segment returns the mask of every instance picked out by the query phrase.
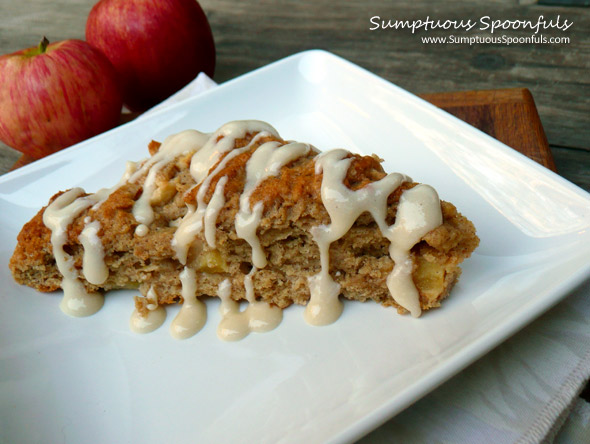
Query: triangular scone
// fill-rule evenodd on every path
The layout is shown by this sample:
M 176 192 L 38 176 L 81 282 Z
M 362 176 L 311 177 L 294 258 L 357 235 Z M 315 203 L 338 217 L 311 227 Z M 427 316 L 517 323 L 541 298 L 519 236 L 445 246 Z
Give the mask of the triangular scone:
M 226 301 L 247 299 L 252 303 L 261 300 L 283 309 L 293 303 L 308 305 L 308 321 L 318 324 L 329 323 L 338 317 L 338 296 L 361 301 L 372 300 L 418 316 L 425 309 L 438 307 L 460 275 L 459 265 L 479 244 L 473 225 L 449 203 L 440 201 L 432 188 L 414 183 L 402 174 L 385 174 L 377 157 L 359 156 L 339 149 L 321 154 L 308 144 L 283 141 L 270 125 L 253 120 L 228 123 L 211 135 L 188 130 L 168 138 L 162 144 L 151 142 L 149 159 L 130 165 L 122 181 L 114 187 L 88 196 L 80 188 L 57 194 L 22 230 L 10 266 L 16 281 L 42 291 L 64 290 L 82 294 L 121 288 L 138 288 L 144 298 L 135 298 L 140 317 L 155 307 L 188 299 L 195 304 L 199 295 L 220 296 Z

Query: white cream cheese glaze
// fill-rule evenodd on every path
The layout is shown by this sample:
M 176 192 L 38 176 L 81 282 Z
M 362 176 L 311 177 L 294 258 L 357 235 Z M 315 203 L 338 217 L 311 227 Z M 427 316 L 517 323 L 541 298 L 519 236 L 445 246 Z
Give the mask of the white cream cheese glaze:
M 121 178 L 117 184 L 110 188 L 104 188 L 99 190 L 94 194 L 96 198 L 97 202 L 91 208 L 96 211 L 107 199 L 110 195 L 118 189 L 129 180 L 132 174 L 136 172 L 137 168 L 137 163 L 132 161 L 127 161 L 125 171 Z
M 390 174 L 378 181 L 371 183 L 356 191 L 349 189 L 344 183 L 352 158 L 347 158 L 349 151 L 338 149 L 323 153 L 317 156 L 315 162 L 316 174 L 323 174 L 321 188 L 322 201 L 330 217 L 331 225 L 321 225 L 312 228 L 311 233 L 319 248 L 320 253 L 321 269 L 320 273 L 309 279 L 311 297 L 304 313 L 307 322 L 316 325 L 324 325 L 334 322 L 339 316 L 342 310 L 341 304 L 338 300 L 340 287 L 332 278 L 329 272 L 329 249 L 331 244 L 345 235 L 363 212 L 370 212 L 382 231 L 386 230 L 387 197 L 405 181 L 409 180 L 406 176 L 396 173 Z
M 141 176 L 147 172 L 142 188 L 142 193 L 139 199 L 135 203 L 132 210 L 135 218 L 140 224 L 136 233 L 140 236 L 146 235 L 150 225 L 153 221 L 154 216 L 151 204 L 156 185 L 157 175 L 160 170 L 180 155 L 196 151 L 201 146 L 209 139 L 208 135 L 195 130 L 187 130 L 167 137 L 154 155 L 143 163 L 140 168 L 129 176 L 128 181 L 132 183 L 136 182 Z
M 135 231 L 135 235 L 139 236 L 137 237 L 142 237 L 147 235 L 149 231 L 149 230 L 148 226 L 144 224 L 140 224 L 136 227 Z
M 230 122 L 213 134 L 205 146 L 199 148 L 191 160 L 191 174 L 197 186 L 200 186 L 196 196 L 197 206 L 189 205 L 187 213 L 182 219 L 173 237 L 172 245 L 180 262 L 186 264 L 188 249 L 193 240 L 203 229 L 203 223 L 210 204 L 206 204 L 204 200 L 213 178 L 226 166 L 229 161 L 240 154 L 250 150 L 253 144 L 262 137 L 272 133 L 263 130 L 255 135 L 247 145 L 241 148 L 231 150 L 237 139 L 245 137 L 248 132 L 253 133 L 256 129 L 250 129 L 245 122 Z M 215 223 L 210 216 L 209 223 L 209 245 L 214 248 L 214 242 L 210 242 L 214 237 L 211 233 L 211 226 Z M 263 125 L 257 121 L 252 121 L 252 128 L 265 128 L 275 131 L 272 127 Z M 194 162 L 197 156 L 203 160 L 200 162 Z M 229 153 L 221 160 L 223 153 Z M 216 207 L 214 202 L 213 212 L 215 212 Z M 218 210 L 215 214 L 215 221 Z
M 179 339 L 189 338 L 201 329 L 207 318 L 205 306 L 199 299 L 196 271 L 186 266 L 189 248 L 201 232 L 209 248 L 216 248 L 217 217 L 225 204 L 225 187 L 229 178 L 223 176 L 218 179 L 209 202 L 204 201 L 212 182 L 233 158 L 249 150 L 264 136 L 280 137 L 272 126 L 260 121 L 239 121 L 228 123 L 211 135 L 189 130 L 167 137 L 153 157 L 139 164 L 129 163 L 125 175 L 115 187 L 82 198 L 83 190 L 76 188 L 58 197 L 45 211 L 44 222 L 52 230 L 52 244 L 59 270 L 63 277 L 64 298 L 61 308 L 67 313 L 77 316 L 91 314 L 102 306 L 102 296 L 87 294 L 69 255 L 64 250 L 67 227 L 77 215 L 89 207 L 97 208 L 115 190 L 128 181 L 133 183 L 145 175 L 141 195 L 133 207 L 133 214 L 138 223 L 136 235 L 145 236 L 154 217 L 152 201 L 160 170 L 179 156 L 191 154 L 190 173 L 198 189 L 195 205 L 188 205 L 186 216 L 169 224 L 176 227 L 172 243 L 178 259 L 185 266 L 179 277 L 182 287 L 183 306 L 169 327 L 171 335 Z M 418 292 L 412 279 L 413 263 L 410 250 L 427 233 L 442 223 L 440 203 L 435 191 L 427 185 L 418 185 L 402 193 L 393 226 L 386 223 L 388 197 L 404 182 L 412 180 L 402 174 L 394 173 L 354 191 L 344 184 L 352 160 L 348 151 L 338 149 L 315 156 L 315 174 L 322 174 L 321 193 L 322 202 L 330 217 L 330 224 L 312 227 L 311 234 L 319 248 L 321 268 L 319 273 L 308 278 L 310 298 L 305 310 L 305 320 L 312 325 L 325 325 L 334 322 L 341 315 L 340 286 L 330 275 L 330 245 L 345 235 L 362 213 L 369 212 L 390 244 L 389 250 L 394 266 L 387 280 L 387 286 L 395 302 L 417 317 L 421 313 Z M 235 220 L 236 234 L 252 247 L 252 270 L 243 278 L 248 306 L 243 310 L 231 297 L 231 283 L 227 278 L 219 285 L 220 311 L 222 318 L 217 331 L 222 340 L 240 340 L 253 331 L 273 330 L 282 321 L 282 310 L 255 299 L 253 283 L 257 270 L 267 265 L 267 259 L 257 234 L 263 211 L 262 201 L 251 206 L 251 196 L 263 181 L 279 174 L 282 167 L 316 150 L 308 144 L 292 142 L 282 144 L 274 141 L 261 144 L 252 154 L 245 167 L 246 178 Z M 79 240 L 84 248 L 83 273 L 88 282 L 100 286 L 108 277 L 108 269 L 104 263 L 104 251 L 98 235 L 100 224 L 87 218 Z M 166 312 L 158 302 L 158 297 L 152 286 L 147 295 L 148 317 L 143 317 L 135 309 L 129 321 L 132 331 L 144 333 L 158 328 L 165 320 Z M 244 138 L 249 134 L 254 135 L 246 146 L 235 148 L 236 140 Z
M 435 190 L 428 185 L 420 184 L 404 192 L 401 196 L 394 224 L 389 227 L 384 234 L 390 241 L 390 255 L 395 265 L 387 280 L 387 284 L 390 292 L 398 304 L 407 309 L 415 318 L 421 314 L 418 292 L 412 278 L 413 262 L 410 256 L 410 250 L 422 237 L 442 223 L 442 216 L 439 198 Z
M 248 242 L 252 249 L 252 264 L 258 268 L 264 268 L 267 263 L 266 257 L 258 239 L 256 232 L 262 216 L 263 205 L 260 201 L 252 208 L 250 208 L 250 197 L 260 183 L 269 177 L 278 175 L 282 167 L 295 160 L 309 153 L 311 149 L 310 145 L 294 142 L 283 145 L 277 142 L 268 142 L 258 147 L 246 164 L 246 180 L 243 192 L 240 197 L 239 208 L 235 221 L 235 227 L 237 235 Z
M 143 185 L 142 194 L 135 202 L 132 211 L 136 221 L 140 222 L 139 227 L 143 226 L 149 229 L 149 225 L 153 222 L 154 214 L 151 204 L 152 197 L 156 188 L 156 178 L 159 171 L 168 164 L 168 159 L 162 159 L 162 160 L 154 164 L 149 170 Z
M 206 177 L 213 166 L 218 162 L 222 155 L 234 148 L 235 140 L 243 138 L 249 133 L 266 133 L 279 138 L 277 131 L 267 123 L 253 120 L 229 122 L 212 134 L 208 135 L 208 139 L 195 154 L 192 158 L 190 169 L 191 174 L 196 184 L 200 184 Z
M 183 303 L 180 311 L 174 319 L 170 327 L 170 334 L 176 339 L 185 339 L 192 336 L 202 329 L 207 319 L 207 314 L 205 304 L 197 298 L 197 279 L 195 271 L 191 268 L 185 267 L 183 271 L 180 275 L 180 279 L 182 284 L 182 291 Z
M 276 306 L 272 306 L 265 302 L 256 300 L 254 294 L 252 279 L 256 271 L 255 266 L 244 278 L 244 285 L 246 292 L 246 297 L 248 304 L 245 310 L 240 311 L 240 304 L 231 298 L 231 284 L 227 279 L 222 282 L 219 287 L 218 292 L 221 302 L 219 310 L 222 317 L 217 329 L 217 334 L 220 339 L 227 341 L 235 341 L 243 338 L 252 332 L 265 332 L 270 331 L 277 327 L 282 320 L 282 310 Z
M 60 307 L 63 312 L 71 316 L 80 317 L 88 316 L 98 311 L 104 303 L 104 296 L 99 293 L 88 293 L 84 285 L 79 279 L 79 274 L 74 265 L 72 256 L 65 252 L 64 247 L 67 241 L 67 229 L 74 219 L 85 210 L 96 203 L 96 197 L 92 195 L 83 197 L 84 190 L 80 188 L 73 188 L 56 198 L 45 210 L 43 214 L 43 222 L 51 231 L 51 244 L 57 267 L 62 276 L 61 286 L 64 292 Z
M 95 285 L 100 285 L 105 282 L 109 275 L 109 271 L 104 261 L 104 250 L 103 245 L 98 235 L 100 228 L 100 223 L 97 221 L 90 221 L 90 217 L 85 217 L 85 226 L 80 235 L 79 238 L 84 250 L 83 257 L 83 275 L 88 282 Z
M 155 165 L 161 162 L 170 162 L 180 155 L 195 152 L 209 140 L 209 134 L 204 133 L 194 130 L 186 130 L 179 133 L 168 136 L 161 145 L 155 154 L 143 162 L 139 168 L 129 176 L 128 181 L 134 183 Z
M 211 248 L 216 248 L 216 224 L 218 215 L 225 203 L 224 189 L 228 179 L 226 175 L 225 177 L 220 178 L 216 186 L 210 201 L 205 211 L 204 220 L 204 235 L 206 241 Z
M 146 316 L 144 316 L 135 309 L 133 311 L 129 322 L 130 330 L 136 333 L 143 334 L 152 332 L 159 328 L 164 322 L 166 318 L 166 311 L 163 306 L 158 306 L 153 310 L 149 310 Z
M 146 296 L 147 303 L 145 306 L 148 311 L 146 316 L 143 316 L 136 308 L 132 313 L 129 323 L 130 328 L 133 332 L 143 334 L 154 331 L 162 325 L 166 318 L 166 310 L 158 302 L 158 296 L 153 286 L 151 286 Z

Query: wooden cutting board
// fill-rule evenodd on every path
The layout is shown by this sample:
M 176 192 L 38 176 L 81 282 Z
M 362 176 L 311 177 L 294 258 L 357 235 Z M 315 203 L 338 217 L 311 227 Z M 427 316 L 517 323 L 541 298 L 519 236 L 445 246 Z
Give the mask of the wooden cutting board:
M 557 170 L 532 96 L 529 90 L 524 87 L 514 89 L 507 89 L 425 94 L 419 95 L 424 99 L 461 119 L 555 172 Z
M 556 171 L 552 155 L 533 99 L 529 90 L 524 88 L 507 89 L 425 94 L 419 95 L 424 99 L 454 115 L 509 146 L 517 150 L 551 170 Z M 11 169 L 15 169 L 32 162 L 27 156 L 23 155 Z

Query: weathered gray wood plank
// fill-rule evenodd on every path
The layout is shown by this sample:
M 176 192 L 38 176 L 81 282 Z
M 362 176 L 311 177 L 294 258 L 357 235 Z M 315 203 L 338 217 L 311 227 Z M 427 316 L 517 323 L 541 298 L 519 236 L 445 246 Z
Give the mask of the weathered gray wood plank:
M 71 38 L 84 39 L 86 19 L 93 5 L 98 0 L 5 0 L 0 3 L 0 54 L 10 53 L 18 50 L 37 45 L 44 34 L 51 41 L 57 41 Z
M 0 143 L 0 175 L 5 173 L 10 170 L 10 169 L 18 159 L 20 157 L 21 153 L 10 148 L 5 145 Z
M 590 151 L 584 150 L 564 148 L 562 147 L 551 147 L 552 152 L 558 173 L 565 178 L 589 192 L 590 192 Z

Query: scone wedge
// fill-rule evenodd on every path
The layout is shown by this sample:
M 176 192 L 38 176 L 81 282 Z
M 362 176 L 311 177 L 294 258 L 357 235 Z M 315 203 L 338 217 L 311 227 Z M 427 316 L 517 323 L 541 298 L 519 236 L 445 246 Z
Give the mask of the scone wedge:
M 78 188 L 56 194 L 23 228 L 9 266 L 17 282 L 47 293 L 63 288 L 62 309 L 72 315 L 89 315 L 102 305 L 101 293 L 112 289 L 133 288 L 139 291 L 133 325 L 143 325 L 147 331 L 163 320 L 162 305 L 184 303 L 171 329 L 181 337 L 188 337 L 202 326 L 206 312 L 199 298 L 203 296 L 221 297 L 223 321 L 217 332 L 226 339 L 240 338 L 252 330 L 272 329 L 280 320 L 280 310 L 294 303 L 306 305 L 306 319 L 313 324 L 328 324 L 337 319 L 341 310 L 340 297 L 361 301 L 371 300 L 418 317 L 422 311 L 439 306 L 460 276 L 460 264 L 479 245 L 473 224 L 450 203 L 441 201 L 430 186 L 415 183 L 401 173 L 385 174 L 377 156 L 360 156 L 340 149 L 321 153 L 309 144 L 284 141 L 270 125 L 257 121 L 229 122 L 211 135 L 189 130 L 168 137 L 162 144 L 153 141 L 149 147 L 151 157 L 129 165 L 119 184 L 90 195 Z M 239 300 L 248 300 L 248 308 L 240 311 Z

